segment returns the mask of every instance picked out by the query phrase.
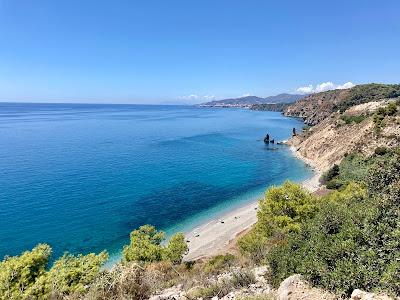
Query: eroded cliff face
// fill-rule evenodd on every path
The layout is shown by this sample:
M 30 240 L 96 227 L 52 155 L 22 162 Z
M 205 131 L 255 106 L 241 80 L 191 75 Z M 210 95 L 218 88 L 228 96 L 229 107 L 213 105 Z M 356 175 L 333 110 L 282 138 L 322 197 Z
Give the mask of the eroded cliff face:
M 289 116 L 303 118 L 305 123 L 308 125 L 316 125 L 330 115 L 334 110 L 337 105 L 342 102 L 347 98 L 349 94 L 349 90 L 335 90 L 331 91 L 325 92 L 309 95 L 284 109 L 284 115 Z
M 331 113 L 316 125 L 289 140 L 288 144 L 294 147 L 297 154 L 305 158 L 316 168 L 321 171 L 325 171 L 330 168 L 333 164 L 338 163 L 348 154 L 358 151 L 366 155 L 372 155 L 377 147 L 392 147 L 400 145 L 400 112 L 392 116 L 386 116 L 384 123 L 378 134 L 374 120 L 374 113 L 381 107 L 386 107 L 391 100 L 384 99 L 384 100 L 366 103 L 351 107 L 342 114 L 338 112 Z M 357 116 L 362 116 L 363 121 L 347 123 L 343 120 L 347 117 L 354 117 Z

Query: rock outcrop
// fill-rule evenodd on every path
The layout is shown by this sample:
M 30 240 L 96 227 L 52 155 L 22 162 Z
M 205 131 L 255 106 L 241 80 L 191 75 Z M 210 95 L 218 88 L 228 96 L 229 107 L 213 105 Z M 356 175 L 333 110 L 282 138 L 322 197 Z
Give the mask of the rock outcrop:
M 296 274 L 289 277 L 284 280 L 280 285 L 277 291 L 277 300 L 298 300 L 302 299 L 313 300 L 334 300 L 339 298 L 335 295 L 323 290 L 311 287 L 303 278 L 301 275 Z
M 259 297 L 260 299 L 293 300 L 336 300 L 343 299 L 327 291 L 310 286 L 301 275 L 297 274 L 291 276 L 287 278 L 282 282 L 277 290 L 272 289 L 265 276 L 269 270 L 267 266 L 263 266 L 252 269 L 254 276 L 255 282 L 245 287 L 235 289 L 224 295 L 212 297 L 212 300 L 229 300 L 242 299 L 248 297 Z M 164 290 L 159 294 L 151 296 L 148 300 L 185 300 L 190 299 L 191 290 L 196 289 L 195 287 L 186 292 L 182 285 L 178 285 Z M 389 296 L 378 294 L 365 292 L 356 288 L 352 294 L 350 300 L 395 300 Z M 217 276 L 216 281 L 221 283 L 229 279 L 234 275 L 230 271 Z
M 336 106 L 347 98 L 349 94 L 349 90 L 335 90 L 331 91 L 314 94 L 309 95 L 284 109 L 284 115 L 294 117 L 302 118 L 306 124 L 312 126 L 317 124 L 330 115 L 334 111 Z
M 351 295 L 351 300 L 390 300 L 394 299 L 386 295 L 382 295 L 371 293 L 366 292 L 358 289 L 355 289 Z

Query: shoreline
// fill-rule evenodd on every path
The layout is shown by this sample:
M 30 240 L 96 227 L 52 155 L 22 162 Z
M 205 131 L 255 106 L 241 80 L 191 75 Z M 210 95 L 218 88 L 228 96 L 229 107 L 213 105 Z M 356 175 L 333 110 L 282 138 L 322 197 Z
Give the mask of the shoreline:
M 255 224 L 257 220 L 258 200 L 249 203 L 241 207 L 233 209 L 217 218 L 202 224 L 189 232 L 185 233 L 186 240 L 188 241 L 189 251 L 183 259 L 187 261 L 205 258 L 219 254 L 229 252 L 233 242 L 241 235 L 249 230 Z M 303 161 L 313 169 L 314 174 L 309 178 L 300 183 L 303 187 L 311 192 L 317 191 L 320 187 L 319 179 L 323 172 L 316 168 L 312 161 L 301 156 L 294 147 L 290 147 L 292 154 L 299 159 Z

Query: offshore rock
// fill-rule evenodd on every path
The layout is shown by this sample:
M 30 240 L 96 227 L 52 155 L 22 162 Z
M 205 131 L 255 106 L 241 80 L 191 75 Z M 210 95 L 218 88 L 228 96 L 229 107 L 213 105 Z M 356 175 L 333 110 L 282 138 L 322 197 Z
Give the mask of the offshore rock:
M 351 295 L 351 300 L 389 300 L 393 299 L 386 295 L 380 295 L 372 293 L 365 292 L 359 289 L 355 289 Z

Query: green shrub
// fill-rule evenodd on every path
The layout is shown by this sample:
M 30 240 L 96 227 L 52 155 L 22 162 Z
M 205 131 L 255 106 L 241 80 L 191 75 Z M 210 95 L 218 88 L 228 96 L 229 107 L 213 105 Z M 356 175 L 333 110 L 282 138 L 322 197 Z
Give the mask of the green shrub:
M 341 162 L 338 168 L 334 167 L 326 173 L 321 177 L 321 182 L 324 182 L 329 189 L 337 189 L 341 188 L 345 186 L 351 182 L 365 182 L 366 178 L 370 172 L 370 168 L 379 160 L 385 160 L 387 156 L 393 155 L 394 150 L 387 149 L 387 153 L 384 154 L 383 151 L 379 152 L 382 155 L 370 157 L 366 157 L 360 154 L 353 153 L 346 156 Z M 326 181 L 326 177 L 331 178 L 329 181 Z M 331 170 L 334 168 L 336 170 Z
M 188 299 L 197 299 L 201 298 L 205 299 L 209 299 L 217 296 L 221 298 L 230 292 L 234 289 L 244 288 L 255 282 L 254 276 L 251 271 L 241 270 L 233 272 L 231 278 L 225 278 L 221 280 L 215 281 L 206 282 L 203 286 L 199 286 L 191 290 L 187 295 Z
M 235 256 L 231 254 L 228 254 L 224 255 L 219 255 L 215 256 L 208 261 L 205 265 L 203 270 L 207 273 L 218 273 L 228 268 L 228 267 L 232 266 L 235 260 Z
M 293 231 L 298 231 L 300 228 L 300 222 L 310 218 L 314 215 L 317 209 L 316 200 L 310 193 L 299 185 L 288 181 L 287 181 L 280 187 L 272 187 L 267 190 L 265 197 L 265 199 L 259 202 L 259 209 L 257 214 L 258 220 L 256 227 L 257 231 L 268 237 L 278 233 L 287 233 Z
M 48 280 L 51 284 L 53 290 L 59 294 L 63 295 L 76 294 L 80 294 L 86 291 L 88 286 L 91 284 L 99 273 L 101 268 L 108 258 L 108 254 L 104 251 L 97 255 L 93 253 L 86 255 L 81 254 L 76 256 L 69 254 L 64 254 L 61 258 L 54 262 L 54 263 L 47 275 Z
M 84 299 L 108 300 L 111 299 L 129 299 L 140 300 L 148 299 L 151 293 L 151 290 L 155 283 L 152 277 L 148 274 L 144 268 L 135 263 L 129 263 L 127 264 L 117 264 L 110 270 L 106 270 L 100 274 L 91 285 Z
M 266 294 L 261 294 L 249 296 L 240 296 L 236 299 L 241 300 L 275 300 L 277 299 L 276 296 L 271 293 L 264 293 Z
M 238 271 L 233 272 L 230 282 L 234 288 L 242 288 L 246 287 L 255 282 L 255 278 L 254 274 L 250 271 L 242 270 Z
M 215 296 L 221 297 L 225 295 L 230 292 L 229 291 L 230 287 L 222 283 L 213 283 L 206 286 L 203 286 L 197 287 L 189 291 L 186 295 L 188 299 L 210 299 L 214 297 Z
M 272 187 L 267 190 L 264 200 L 259 201 L 259 209 L 257 215 L 258 220 L 255 226 L 246 234 L 239 239 L 237 243 L 242 254 L 248 257 L 256 263 L 260 263 L 265 257 L 267 253 L 269 241 L 270 237 L 283 235 L 293 231 L 299 231 L 301 222 L 308 219 L 312 218 L 318 208 L 316 198 L 307 191 L 297 184 L 288 181 L 279 187 Z
M 4 300 L 13 299 L 27 299 L 31 297 L 44 298 L 50 293 L 50 286 L 47 285 L 46 279 L 46 271 L 51 253 L 51 248 L 45 244 L 40 244 L 30 251 L 26 251 L 19 256 L 7 257 L 0 263 L 0 299 Z
M 165 238 L 165 235 L 163 231 L 158 231 L 154 226 L 148 225 L 144 225 L 131 232 L 130 237 L 130 244 L 124 247 L 123 252 L 123 258 L 125 262 L 135 261 L 140 262 L 155 262 L 164 260 L 168 260 L 174 263 L 180 263 L 184 254 L 187 252 L 188 248 L 183 233 L 178 233 L 171 237 L 168 246 L 161 245 Z
M 271 250 L 268 256 L 272 277 L 272 284 L 277 285 L 288 276 L 297 273 L 301 273 L 314 285 L 321 286 L 342 295 L 348 295 L 356 288 L 366 288 L 371 281 L 370 277 L 374 272 L 374 268 L 367 268 L 378 258 L 375 252 L 361 250 L 366 246 L 359 244 L 363 240 L 362 225 L 366 218 L 366 214 L 362 214 L 361 208 L 352 208 L 342 202 L 327 201 L 321 204 L 321 209 L 311 221 L 303 224 L 301 233 L 291 233 L 286 240 Z M 371 260 L 364 261 L 369 255 Z M 362 251 L 364 255 L 360 255 Z
M 388 116 L 392 116 L 396 114 L 398 110 L 397 106 L 397 102 L 391 102 L 385 107 L 380 107 L 376 112 L 373 119 L 374 123 L 374 127 L 375 133 L 379 134 L 382 128 L 385 127 L 385 117 Z
M 381 159 L 376 161 L 371 167 L 367 176 L 366 177 L 366 182 L 369 189 L 370 194 L 374 195 L 387 193 L 391 190 L 392 185 L 400 181 L 400 155 L 396 153 L 386 156 Z
M 390 291 L 395 295 L 400 295 L 400 263 L 398 259 L 396 260 L 398 261 L 393 261 L 389 263 L 386 269 L 381 278 L 380 284 L 383 286 L 386 286 L 389 291 Z
M 387 147 L 377 147 L 376 149 L 375 147 L 374 153 L 377 155 L 383 155 L 387 154 L 389 150 L 388 149 Z
M 131 232 L 130 237 L 130 245 L 124 247 L 123 252 L 123 257 L 126 262 L 135 261 L 147 262 L 160 261 L 162 260 L 162 254 L 163 248 L 160 243 L 164 240 L 165 236 L 164 232 L 156 230 L 154 226 L 148 225 L 143 225 L 138 229 Z
M 340 169 L 338 165 L 336 164 L 334 164 L 327 172 L 323 174 L 321 179 L 322 183 L 326 183 L 332 180 L 339 175 Z
M 19 256 L 9 257 L 0 263 L 0 299 L 47 299 L 51 296 L 61 296 L 66 295 L 81 294 L 85 292 L 87 288 L 95 279 L 99 275 L 100 269 L 108 257 L 107 253 L 103 252 L 97 255 L 93 254 L 75 256 L 66 254 L 54 263 L 51 269 L 47 272 L 48 263 L 51 253 L 51 249 L 48 245 L 40 244 L 30 251 L 25 252 Z
M 348 116 L 350 115 L 341 115 L 340 118 L 342 120 L 347 124 L 356 123 L 356 124 L 360 123 L 366 119 L 369 116 L 361 114 L 363 115 Z
M 301 223 L 301 230 L 291 232 L 271 249 L 268 254 L 267 259 L 271 268 L 271 282 L 277 285 L 285 278 L 295 273 L 303 274 L 312 284 L 328 289 L 338 294 L 347 296 L 356 288 L 372 291 L 382 291 L 400 296 L 400 158 L 396 151 L 391 150 L 383 155 L 370 158 L 369 163 L 363 164 L 367 170 L 361 183 L 348 182 L 345 187 L 326 196 L 319 203 L 319 208 L 314 217 Z M 354 159 L 358 160 L 357 156 L 350 155 L 350 166 Z
M 334 191 L 326 196 L 325 197 L 325 201 L 332 201 L 344 203 L 359 202 L 366 198 L 368 194 L 367 187 L 366 189 L 365 184 L 361 183 L 353 182 L 349 182 L 348 184 L 341 189 L 336 191 Z
M 265 234 L 262 229 L 252 228 L 249 232 L 242 236 L 237 242 L 238 247 L 241 253 L 249 258 L 256 263 L 260 263 L 265 257 L 267 250 L 267 238 Z
M 169 239 L 168 246 L 167 246 L 164 251 L 164 259 L 170 261 L 175 264 L 178 264 L 182 262 L 182 259 L 184 255 L 188 252 L 188 247 L 183 233 L 178 233 L 174 235 Z
M 392 116 L 396 114 L 398 109 L 397 108 L 397 103 L 395 102 L 390 102 L 386 108 L 386 115 Z
M 326 188 L 329 189 L 338 189 L 343 186 L 343 182 L 340 182 L 342 181 L 335 179 L 333 179 L 327 182 L 326 183 Z

